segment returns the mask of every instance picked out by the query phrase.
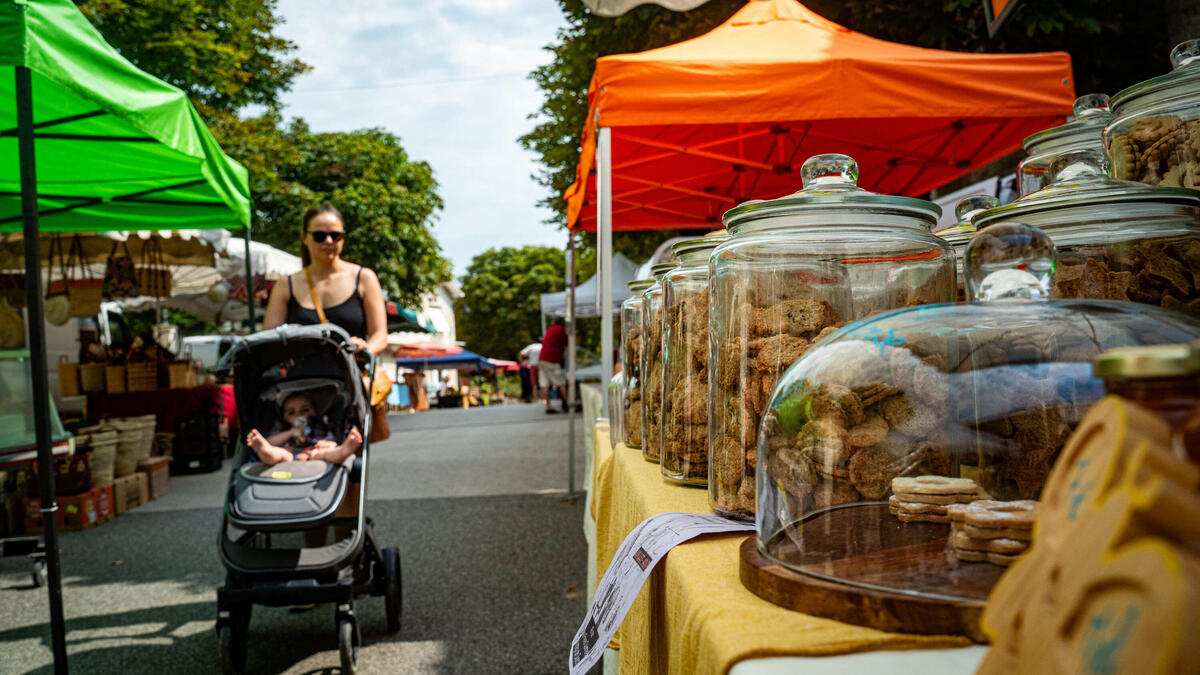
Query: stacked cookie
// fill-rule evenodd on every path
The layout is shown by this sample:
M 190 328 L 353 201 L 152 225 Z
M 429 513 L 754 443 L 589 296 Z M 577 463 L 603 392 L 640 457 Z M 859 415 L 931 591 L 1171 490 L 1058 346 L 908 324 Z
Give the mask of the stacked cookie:
M 1032 500 L 1000 501 L 980 499 L 969 503 L 951 504 L 947 509 L 951 524 L 951 540 L 956 557 L 960 560 L 974 562 L 986 561 L 1001 566 L 1011 565 L 1030 546 L 1033 524 L 1037 517 L 1038 502 Z
M 949 507 L 956 505 L 963 505 L 980 499 L 978 487 L 974 480 L 967 478 L 953 478 L 931 475 L 912 477 L 897 477 L 892 479 L 892 495 L 889 499 L 889 511 L 903 522 L 926 522 L 943 523 L 950 522 Z

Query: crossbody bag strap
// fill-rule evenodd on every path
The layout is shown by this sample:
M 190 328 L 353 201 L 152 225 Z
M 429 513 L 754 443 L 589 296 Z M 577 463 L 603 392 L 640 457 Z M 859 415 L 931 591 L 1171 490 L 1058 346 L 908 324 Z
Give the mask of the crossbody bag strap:
M 327 323 L 326 317 L 315 289 L 309 268 L 305 266 L 304 271 L 314 305 L 315 310 L 321 324 Z

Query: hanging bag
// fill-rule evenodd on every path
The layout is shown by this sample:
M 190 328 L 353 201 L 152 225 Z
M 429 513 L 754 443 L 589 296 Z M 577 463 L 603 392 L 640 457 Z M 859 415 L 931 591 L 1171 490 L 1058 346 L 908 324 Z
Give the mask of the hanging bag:
M 140 293 L 140 287 L 134 262 L 125 241 L 114 242 L 106 263 L 102 289 L 103 298 L 110 299 L 137 297 Z
M 102 297 L 103 279 L 89 278 L 89 270 L 84 257 L 83 244 L 78 234 L 72 237 L 69 249 L 67 274 L 78 275 L 68 280 L 67 285 L 68 297 L 71 317 L 82 318 L 93 317 L 99 314 Z
M 65 325 L 70 319 L 70 305 L 67 289 L 67 282 L 69 278 L 62 249 L 61 241 L 59 235 L 54 235 L 51 240 L 47 266 L 47 290 L 43 307 L 46 320 L 52 325 L 59 326 Z M 52 281 L 52 274 L 55 264 L 60 267 L 60 281 Z
M 172 284 L 172 274 L 165 264 L 161 247 L 160 239 L 157 235 L 153 235 L 143 244 L 141 264 L 136 273 L 142 296 L 165 298 L 170 297 Z
M 377 368 L 374 381 L 370 381 L 364 374 L 364 388 L 371 387 L 368 391 L 370 398 L 372 420 L 369 441 L 374 442 L 385 440 L 390 437 L 390 425 L 387 419 L 387 409 L 386 398 L 391 388 L 391 382 L 383 372 Z M 318 318 L 321 324 L 327 323 L 327 319 L 315 289 L 309 268 L 305 266 L 304 271 L 306 279 Z

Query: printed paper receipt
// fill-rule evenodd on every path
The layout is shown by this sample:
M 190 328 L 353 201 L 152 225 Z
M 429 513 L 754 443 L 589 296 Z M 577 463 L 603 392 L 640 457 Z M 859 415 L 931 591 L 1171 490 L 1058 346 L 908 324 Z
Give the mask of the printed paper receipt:
M 569 660 L 570 675 L 582 675 L 596 663 L 628 612 L 645 581 L 659 560 L 675 546 L 701 534 L 752 531 L 755 527 L 753 523 L 737 522 L 712 514 L 667 512 L 653 515 L 635 527 L 624 540 L 597 587 L 592 604 L 572 642 Z

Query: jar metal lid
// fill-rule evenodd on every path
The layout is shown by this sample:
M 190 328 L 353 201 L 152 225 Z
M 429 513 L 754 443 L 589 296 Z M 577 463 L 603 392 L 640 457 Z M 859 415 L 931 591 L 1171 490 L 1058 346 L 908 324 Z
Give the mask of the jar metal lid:
M 1101 151 L 1093 149 L 1067 151 L 1054 159 L 1050 167 L 1051 183 L 1044 188 L 1024 196 L 1007 205 L 991 209 L 977 215 L 972 221 L 978 229 L 994 222 L 1019 218 L 1028 214 L 1100 204 L 1128 203 L 1133 204 L 1161 203 L 1184 204 L 1188 206 L 1200 206 L 1200 192 L 1185 188 L 1161 187 L 1151 186 L 1138 182 L 1115 179 L 1108 175 L 1108 159 Z
M 707 235 L 703 237 L 685 240 L 675 243 L 672 247 L 672 253 L 677 257 L 681 257 L 688 254 L 707 249 L 708 250 L 714 249 L 721 243 L 729 239 L 728 235 L 720 236 Z
M 627 288 L 632 292 L 637 293 L 646 289 L 653 285 L 656 279 L 650 278 L 648 279 L 638 279 L 627 282 Z
M 1137 108 L 1174 97 L 1177 90 L 1180 95 L 1195 95 L 1195 87 L 1200 86 L 1200 39 L 1192 39 L 1179 44 L 1172 51 L 1170 57 L 1173 71 L 1123 89 L 1111 98 L 1111 107 L 1115 115 L 1119 116 L 1125 112 L 1123 108 Z
M 1104 352 L 1095 358 L 1093 364 L 1093 372 L 1096 377 L 1146 378 L 1180 376 L 1200 373 L 1200 354 L 1192 343 L 1163 345 L 1115 348 Z
M 1028 155 L 1034 154 L 1037 146 L 1056 141 L 1074 140 L 1092 142 L 1098 147 L 1102 146 L 1102 130 L 1113 118 L 1109 104 L 1109 97 L 1101 92 L 1079 96 L 1073 104 L 1074 120 L 1030 135 L 1023 142 L 1022 147 Z
M 856 161 L 846 155 L 827 154 L 810 157 L 801 168 L 802 189 L 788 196 L 769 200 L 752 200 L 731 209 L 722 216 L 722 221 L 735 237 L 735 227 L 748 221 L 783 215 L 800 215 L 817 210 L 826 213 L 831 209 L 861 210 L 920 218 L 934 225 L 941 214 L 941 208 L 935 203 L 921 199 L 879 194 L 857 187 L 858 167 Z

